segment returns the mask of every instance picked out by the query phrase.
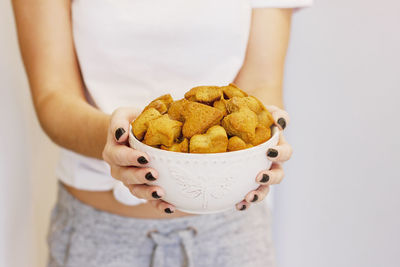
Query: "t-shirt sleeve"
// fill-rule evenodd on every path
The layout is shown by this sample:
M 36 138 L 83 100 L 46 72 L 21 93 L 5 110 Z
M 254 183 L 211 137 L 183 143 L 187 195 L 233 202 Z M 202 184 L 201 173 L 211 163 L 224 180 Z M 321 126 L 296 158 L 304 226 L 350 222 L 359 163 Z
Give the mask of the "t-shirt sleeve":
M 250 0 L 250 4 L 252 8 L 297 8 L 308 7 L 312 5 L 313 4 L 313 0 Z

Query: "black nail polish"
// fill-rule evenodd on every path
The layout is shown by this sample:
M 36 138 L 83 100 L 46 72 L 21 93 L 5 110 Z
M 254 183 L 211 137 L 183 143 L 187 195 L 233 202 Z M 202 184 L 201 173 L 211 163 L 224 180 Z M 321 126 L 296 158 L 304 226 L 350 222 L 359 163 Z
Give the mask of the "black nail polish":
M 277 122 L 281 127 L 283 129 L 287 128 L 286 127 L 286 120 L 283 118 L 279 118 Z
M 243 205 L 240 209 L 240 211 L 242 211 L 246 209 L 246 205 Z
M 260 182 L 263 183 L 267 183 L 268 182 L 270 178 L 269 179 L 269 175 L 265 174 L 263 174 L 261 179 Z
M 155 192 L 152 192 L 152 197 L 156 199 L 158 199 L 162 197 L 158 195 L 157 191 L 153 191 Z
M 267 156 L 273 158 L 277 157 L 278 155 L 278 151 L 275 149 L 269 149 L 267 153 Z
M 170 208 L 166 208 L 164 211 L 169 214 L 173 213 L 173 212 Z
M 157 179 L 151 174 L 153 173 L 150 172 L 146 173 L 145 178 L 150 181 L 154 181 Z
M 258 199 L 258 195 L 255 194 L 252 200 L 250 201 L 252 202 L 256 202 Z
M 146 158 L 142 156 L 141 156 L 136 160 L 141 164 L 147 164 L 148 162 Z
M 118 128 L 115 132 L 115 133 L 116 140 L 120 140 L 119 139 L 125 132 L 126 131 L 122 128 Z

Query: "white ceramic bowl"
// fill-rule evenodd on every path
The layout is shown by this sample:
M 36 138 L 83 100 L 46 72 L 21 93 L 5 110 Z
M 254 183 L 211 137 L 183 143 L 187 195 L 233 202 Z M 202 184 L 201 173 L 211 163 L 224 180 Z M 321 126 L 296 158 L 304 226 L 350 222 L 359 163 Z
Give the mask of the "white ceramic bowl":
M 261 170 L 269 169 L 271 164 L 266 155 L 267 150 L 278 143 L 279 135 L 279 131 L 275 126 L 272 130 L 272 137 L 266 142 L 254 147 L 248 149 L 223 153 L 197 154 L 172 152 L 151 147 L 137 140 L 130 129 L 129 142 L 131 147 L 147 153 L 150 157 L 149 166 L 157 170 L 159 174 L 158 179 L 150 184 L 158 185 L 163 188 L 165 193 L 164 200 L 176 206 L 177 209 L 185 212 L 197 214 L 203 214 L 220 212 L 235 208 L 235 204 L 243 200 L 246 194 L 260 186 L 254 181 L 257 175 Z

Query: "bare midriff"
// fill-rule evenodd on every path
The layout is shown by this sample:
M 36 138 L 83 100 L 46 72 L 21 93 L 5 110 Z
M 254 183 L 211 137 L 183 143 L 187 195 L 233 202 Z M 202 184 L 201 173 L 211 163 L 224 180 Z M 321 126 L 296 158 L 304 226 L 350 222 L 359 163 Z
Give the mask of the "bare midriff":
M 168 214 L 158 209 L 149 203 L 139 204 L 141 205 L 131 206 L 125 205 L 116 200 L 113 195 L 113 191 L 87 191 L 74 188 L 63 184 L 67 191 L 77 199 L 83 203 L 91 206 L 99 210 L 122 216 L 129 217 L 139 218 L 154 219 L 161 219 L 174 218 L 186 216 L 194 216 L 194 215 L 181 212 L 177 210 L 173 214 Z

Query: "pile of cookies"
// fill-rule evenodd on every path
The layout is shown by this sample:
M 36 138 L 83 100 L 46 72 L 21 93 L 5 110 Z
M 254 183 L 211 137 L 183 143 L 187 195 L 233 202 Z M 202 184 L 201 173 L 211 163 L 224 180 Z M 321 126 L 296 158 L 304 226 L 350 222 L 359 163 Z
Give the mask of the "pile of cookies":
M 201 86 L 193 88 L 185 94 L 185 98 L 175 102 L 169 94 L 161 96 L 150 103 L 132 123 L 133 133 L 137 139 L 150 146 L 176 152 L 195 153 L 217 153 L 245 149 L 263 143 L 271 137 L 271 127 L 274 122 L 270 113 L 259 100 L 243 91 L 233 84 L 226 86 Z

